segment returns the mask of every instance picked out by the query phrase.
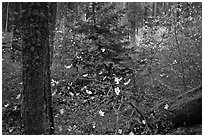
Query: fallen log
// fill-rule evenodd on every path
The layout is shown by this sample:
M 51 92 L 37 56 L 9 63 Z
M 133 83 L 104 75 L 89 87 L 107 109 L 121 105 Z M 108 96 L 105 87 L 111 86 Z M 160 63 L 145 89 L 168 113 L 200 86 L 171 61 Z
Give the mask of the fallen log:
M 192 126 L 196 124 L 202 124 L 202 87 L 201 85 L 175 97 L 177 98 L 165 100 L 156 105 L 157 106 L 153 108 L 153 111 L 159 113 L 160 117 L 161 116 L 165 115 L 165 119 L 168 121 L 171 121 L 174 127 L 175 128 L 184 126 L 189 127 L 187 126 Z

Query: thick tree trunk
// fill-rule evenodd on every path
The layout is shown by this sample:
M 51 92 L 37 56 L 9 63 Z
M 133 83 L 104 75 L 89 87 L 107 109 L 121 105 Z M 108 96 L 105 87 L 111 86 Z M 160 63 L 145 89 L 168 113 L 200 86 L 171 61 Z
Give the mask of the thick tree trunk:
M 21 22 L 22 30 L 21 28 L 22 46 L 23 68 L 23 105 L 22 103 L 23 111 L 23 118 L 24 134 L 30 134 L 30 135 L 34 134 L 38 135 L 39 134 L 48 134 L 49 130 L 49 115 L 47 115 L 48 106 L 47 99 L 50 92 L 49 86 L 49 69 L 47 63 L 49 64 L 49 37 L 48 8 L 48 3 L 22 3 L 22 11 Z

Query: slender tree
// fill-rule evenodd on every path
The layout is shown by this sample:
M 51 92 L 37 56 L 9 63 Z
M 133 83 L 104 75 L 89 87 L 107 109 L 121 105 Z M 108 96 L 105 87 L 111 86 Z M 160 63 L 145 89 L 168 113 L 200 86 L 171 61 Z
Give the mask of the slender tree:
M 50 82 L 50 70 L 49 66 L 50 62 L 49 41 L 49 3 L 42 3 L 36 2 L 38 3 L 21 3 L 21 22 L 22 30 L 21 28 L 22 50 L 23 72 L 23 101 L 22 105 L 24 134 L 36 135 L 43 134 L 52 134 L 54 129 L 53 124 L 53 118 L 50 114 L 52 107 L 50 107 L 51 103 Z
M 156 18 L 157 12 L 157 2 L 154 2 L 153 5 L 153 14 L 154 18 Z
M 6 31 L 7 17 L 7 2 L 2 2 L 2 31 L 5 32 Z
M 49 31 L 50 35 L 49 39 L 49 43 L 46 49 L 46 59 L 45 63 L 46 67 L 46 72 L 45 77 L 46 75 L 46 80 L 44 81 L 48 82 L 44 85 L 46 85 L 46 94 L 47 102 L 46 100 L 47 106 L 47 118 L 49 125 L 49 134 L 54 134 L 54 120 L 52 99 L 51 90 L 51 79 L 50 74 L 51 76 L 50 67 L 52 62 L 53 50 L 54 37 L 55 33 L 56 15 L 57 7 L 57 3 L 50 3 L 49 6 Z
M 14 10 L 13 14 L 13 18 L 14 20 L 12 26 L 13 24 L 13 35 L 12 42 L 12 46 L 11 50 L 12 50 L 11 58 L 14 59 L 15 59 L 17 55 L 16 52 L 17 51 L 21 51 L 21 47 L 18 45 L 20 45 L 19 43 L 20 33 L 19 29 L 20 31 L 19 21 L 20 17 L 19 19 L 20 15 L 19 17 L 20 11 L 20 3 L 18 2 L 14 2 L 10 4 L 14 5 L 13 6 L 13 12 Z
M 6 23 L 5 32 L 9 31 L 8 30 L 9 17 L 9 2 L 7 3 L 6 14 Z

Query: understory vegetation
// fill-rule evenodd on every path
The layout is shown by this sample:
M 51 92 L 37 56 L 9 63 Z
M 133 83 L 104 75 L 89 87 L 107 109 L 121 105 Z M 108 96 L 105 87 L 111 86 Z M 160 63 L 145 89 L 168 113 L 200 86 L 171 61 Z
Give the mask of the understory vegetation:
M 151 3 L 137 3 L 127 4 L 125 8 L 118 8 L 120 3 L 109 3 L 91 2 L 81 3 L 69 3 L 59 4 L 56 18 L 55 33 L 52 46 L 51 77 L 51 88 L 55 127 L 55 134 L 60 135 L 92 134 L 95 135 L 127 135 L 182 134 L 186 135 L 193 134 L 202 134 L 202 103 L 199 102 L 202 97 L 202 7 L 202 3 L 169 3 L 165 10 L 158 11 L 162 8 L 162 3 L 157 3 L 157 10 L 156 15 L 151 15 L 156 13 L 152 7 Z M 12 50 L 12 44 L 14 40 L 13 32 L 3 32 L 2 67 L 2 134 L 21 134 L 21 106 L 23 86 L 22 79 L 22 71 L 21 50 Z M 188 115 L 186 119 L 176 119 L 180 114 L 183 118 L 184 114 Z M 19 35 L 19 39 L 15 39 L 20 48 L 21 39 Z M 81 11 L 75 7 L 80 5 Z M 201 119 L 193 119 L 200 116 L 201 112 Z M 189 117 L 192 121 L 186 122 Z M 80 17 L 86 16 L 85 20 Z M 192 113 L 195 109 L 196 114 Z

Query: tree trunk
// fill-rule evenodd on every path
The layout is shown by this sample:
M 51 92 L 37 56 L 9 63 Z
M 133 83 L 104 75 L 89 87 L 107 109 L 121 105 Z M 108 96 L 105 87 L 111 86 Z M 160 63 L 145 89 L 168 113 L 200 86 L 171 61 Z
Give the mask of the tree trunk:
M 13 2 L 14 10 L 14 18 L 13 27 L 13 31 L 12 46 L 12 50 L 11 48 L 12 52 L 11 55 L 11 59 L 15 59 L 16 55 L 16 51 L 20 51 L 21 49 L 22 48 L 18 45 L 20 45 L 18 41 L 19 41 L 20 33 L 19 28 L 20 30 L 19 26 L 20 28 L 19 23 L 19 19 L 20 15 L 19 17 L 20 11 L 20 4 L 19 2 L 15 2 L 14 4 Z
M 92 2 L 92 8 L 93 20 L 94 26 L 96 24 L 96 20 L 95 9 L 96 3 L 94 2 Z
M 154 10 L 153 14 L 155 15 L 153 15 L 155 19 L 156 18 L 157 10 L 157 3 L 155 1 L 154 3 L 153 6 L 154 4 L 154 9 L 152 10 Z
M 54 125 L 53 108 L 52 100 L 51 89 L 51 79 L 50 74 L 51 76 L 50 68 L 52 60 L 53 52 L 53 47 L 55 32 L 56 15 L 57 7 L 57 3 L 52 3 L 54 2 L 50 3 L 49 8 L 50 17 L 49 18 L 51 19 L 49 23 L 50 36 L 49 43 L 46 50 L 46 62 L 45 60 L 46 66 L 46 71 L 47 73 L 45 75 L 47 84 L 46 82 L 45 86 L 46 84 L 46 90 L 47 104 L 47 110 L 48 122 L 50 127 L 49 128 L 49 134 L 54 134 Z
M 55 29 L 56 20 L 57 12 L 57 3 L 52 2 L 52 4 L 51 2 L 49 6 L 50 18 L 49 28 L 50 30 L 50 46 L 49 44 L 50 48 L 50 64 L 52 64 L 52 60 L 54 47 L 53 42 L 54 44 Z
M 49 69 L 49 44 L 49 28 L 48 3 L 22 3 L 21 23 L 22 29 L 21 28 L 22 46 L 22 50 L 23 72 L 23 102 L 22 106 L 23 114 L 22 112 L 23 120 L 23 124 L 24 129 L 23 134 L 32 135 L 48 134 L 49 132 L 50 118 L 49 120 L 50 115 L 47 114 L 47 110 L 49 110 L 48 101 L 48 95 L 51 93 L 49 86 L 50 81 L 48 79 L 50 78 Z
M 79 17 L 80 20 L 85 21 L 86 21 L 86 15 L 83 11 L 83 4 L 78 4 L 77 9 L 77 13 Z
M 5 32 L 9 31 L 8 30 L 9 20 L 9 2 L 7 2 L 6 15 L 6 21 Z
M 6 32 L 6 28 L 7 18 L 7 4 L 9 3 L 5 2 L 2 2 L 2 32 Z

